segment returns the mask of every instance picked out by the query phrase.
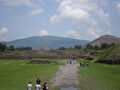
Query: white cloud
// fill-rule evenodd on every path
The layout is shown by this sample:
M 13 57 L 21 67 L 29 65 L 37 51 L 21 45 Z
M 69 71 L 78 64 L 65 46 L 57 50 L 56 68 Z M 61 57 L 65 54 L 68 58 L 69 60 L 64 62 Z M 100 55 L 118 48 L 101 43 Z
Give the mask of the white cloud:
M 120 14 L 120 4 L 119 2 L 116 6 L 119 14 Z
M 40 36 L 44 36 L 48 35 L 48 32 L 46 30 L 42 30 L 38 33 Z
M 0 28 L 0 35 L 3 35 L 8 33 L 8 29 L 4 27 L 5 28 Z
M 5 38 L 0 38 L 0 41 L 9 41 Z
M 77 9 L 73 9 L 70 7 L 65 7 L 63 11 L 61 12 L 60 17 L 63 18 L 69 18 L 75 20 L 85 19 L 89 17 L 90 16 L 89 13 L 81 9 L 75 8 Z
M 109 14 L 104 12 L 103 9 L 100 9 L 96 11 L 97 14 L 100 20 L 104 22 L 105 24 L 110 25 L 110 23 Z
M 106 0 L 100 0 L 102 1 L 94 0 L 75 0 L 77 1 L 71 0 L 55 0 L 57 1 L 59 6 L 58 5 L 57 11 L 57 15 L 56 13 L 54 17 L 54 15 L 50 18 L 52 18 L 51 22 L 60 20 L 61 19 L 70 19 L 72 21 L 77 21 L 77 23 L 82 24 L 94 26 L 98 25 L 98 23 L 107 23 L 105 24 L 110 25 L 109 14 L 107 13 L 102 9 L 101 8 L 100 10 L 101 6 L 106 5 L 108 5 L 108 1 Z M 100 20 L 98 21 L 95 16 L 97 13 L 97 18 L 100 18 Z M 102 22 L 99 21 L 101 20 Z
M 99 29 L 97 28 L 92 28 L 88 29 L 86 34 L 88 37 L 86 38 L 91 39 L 95 39 L 103 35 L 112 35 L 111 31 Z
M 44 10 L 40 8 L 33 10 L 29 12 L 29 15 L 36 15 L 40 14 L 44 12 Z
M 94 28 L 90 28 L 87 33 L 90 37 L 94 38 L 98 38 L 100 35 L 98 34 L 102 32 L 102 31 Z
M 66 6 L 73 8 L 71 9 L 76 9 L 76 8 L 85 10 L 86 11 L 91 11 L 97 9 L 98 6 L 97 3 L 93 2 L 93 0 L 75 0 L 77 1 L 71 0 L 61 0 L 60 7 L 59 5 L 59 10 L 63 10 Z
M 58 23 L 55 21 L 58 21 L 63 18 L 71 19 L 72 21 L 76 21 L 81 23 L 85 23 L 93 25 L 96 25 L 97 23 L 97 21 L 93 18 L 92 18 L 90 13 L 89 12 L 94 10 L 97 9 L 97 4 L 93 2 L 91 2 L 88 0 L 76 0 L 78 1 L 70 0 L 57 0 L 57 2 L 59 2 L 59 6 L 57 10 L 58 12 L 58 13 L 50 18 L 50 20 L 53 24 L 53 22 L 56 23 Z
M 34 5 L 31 0 L 4 0 L 4 4 L 8 6 L 17 6 L 22 5 L 30 7 L 33 7 Z
M 80 39 L 80 35 L 74 30 L 69 30 L 67 33 L 67 37 L 76 39 Z
M 50 18 L 51 23 L 56 24 L 54 23 L 58 23 L 60 18 L 58 17 L 60 16 L 55 15 Z
M 5 26 L 4 28 L 0 28 L 0 41 L 7 41 L 4 36 L 4 35 L 8 33 L 8 30 Z

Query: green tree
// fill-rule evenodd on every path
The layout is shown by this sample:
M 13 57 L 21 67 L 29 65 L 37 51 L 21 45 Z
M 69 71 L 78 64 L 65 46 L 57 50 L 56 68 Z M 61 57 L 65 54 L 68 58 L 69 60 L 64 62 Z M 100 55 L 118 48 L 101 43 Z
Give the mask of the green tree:
M 8 50 L 13 51 L 15 50 L 14 46 L 12 45 L 11 44 L 8 48 Z
M 87 44 L 86 47 L 88 49 L 93 49 L 93 46 L 89 44 Z
M 73 47 L 76 49 L 81 49 L 83 47 L 81 45 L 77 45 Z
M 63 47 L 60 47 L 59 50 L 65 50 L 67 48 Z
M 93 46 L 94 51 L 95 50 L 99 50 L 100 49 L 99 46 L 95 45 L 96 46 Z
M 2 52 L 7 49 L 7 46 L 4 44 L 0 43 L 0 51 Z

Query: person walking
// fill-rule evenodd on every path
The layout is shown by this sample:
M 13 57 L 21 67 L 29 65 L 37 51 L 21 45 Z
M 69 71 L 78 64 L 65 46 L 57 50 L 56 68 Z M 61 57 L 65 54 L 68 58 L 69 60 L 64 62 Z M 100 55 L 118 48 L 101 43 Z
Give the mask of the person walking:
M 37 84 L 40 84 L 41 82 L 42 81 L 38 78 L 36 81 Z
M 39 83 L 36 83 L 35 88 L 35 90 L 40 90 L 41 86 Z
M 27 86 L 27 90 L 32 90 L 32 83 L 30 81 Z
M 43 85 L 43 90 L 48 90 L 47 82 L 46 81 Z

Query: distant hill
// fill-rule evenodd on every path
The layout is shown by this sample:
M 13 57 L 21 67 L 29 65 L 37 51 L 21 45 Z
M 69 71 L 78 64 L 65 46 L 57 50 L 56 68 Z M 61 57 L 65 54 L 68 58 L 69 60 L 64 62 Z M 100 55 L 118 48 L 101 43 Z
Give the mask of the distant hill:
M 115 44 L 120 44 L 120 38 L 117 37 L 112 35 L 103 35 L 105 36 L 101 36 L 101 37 L 96 39 L 93 41 L 88 44 L 90 45 L 94 45 L 92 46 L 98 45 L 96 46 L 101 46 L 101 44 L 105 43 L 110 44 L 114 43 Z
M 4 42 L 5 44 L 10 45 L 14 45 L 16 47 L 22 47 L 29 46 L 33 48 L 34 49 L 38 49 L 42 47 L 45 47 L 51 49 L 55 49 L 61 47 L 72 47 L 76 45 L 84 45 L 90 42 L 86 40 L 80 40 L 68 38 L 61 37 L 51 36 L 33 36 L 31 37 L 25 38 L 12 41 L 6 42 Z

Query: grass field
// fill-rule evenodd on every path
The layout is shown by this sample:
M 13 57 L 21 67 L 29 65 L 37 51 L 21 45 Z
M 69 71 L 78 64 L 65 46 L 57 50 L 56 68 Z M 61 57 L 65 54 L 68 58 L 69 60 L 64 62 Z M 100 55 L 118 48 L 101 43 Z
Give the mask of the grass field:
M 58 66 L 63 65 L 59 63 L 53 64 L 27 64 L 28 62 L 28 60 L 0 60 L 0 90 L 26 90 L 26 86 L 29 81 L 31 81 L 33 85 L 34 86 L 35 86 L 35 82 L 38 77 L 42 80 L 42 84 L 46 81 L 47 81 L 50 88 L 50 90 L 58 90 L 60 89 L 51 88 L 51 82 L 52 76 L 53 78 L 55 74 L 58 70 Z M 94 63 L 87 67 L 81 67 L 79 68 L 80 72 L 79 71 L 80 81 L 80 90 L 120 90 L 120 65 L 112 65 L 104 64 Z M 80 60 L 77 62 L 84 62 L 84 60 Z M 57 59 L 53 59 L 53 61 L 57 61 Z M 52 61 L 49 59 L 45 59 L 43 60 L 48 60 Z
M 0 90 L 26 90 L 26 86 L 29 81 L 31 81 L 33 85 L 34 86 L 35 86 L 35 82 L 38 77 L 41 79 L 41 80 L 43 84 L 46 80 L 48 83 L 49 88 L 50 86 L 50 90 L 59 90 L 57 89 L 51 89 L 51 79 L 55 74 L 58 69 L 58 66 L 61 64 L 26 64 L 29 62 L 26 60 L 0 60 Z
M 82 67 L 78 68 L 80 69 L 79 76 L 80 74 L 80 85 L 81 89 L 79 90 L 120 90 L 120 65 L 112 65 L 104 64 L 94 63 L 89 66 L 87 67 Z

